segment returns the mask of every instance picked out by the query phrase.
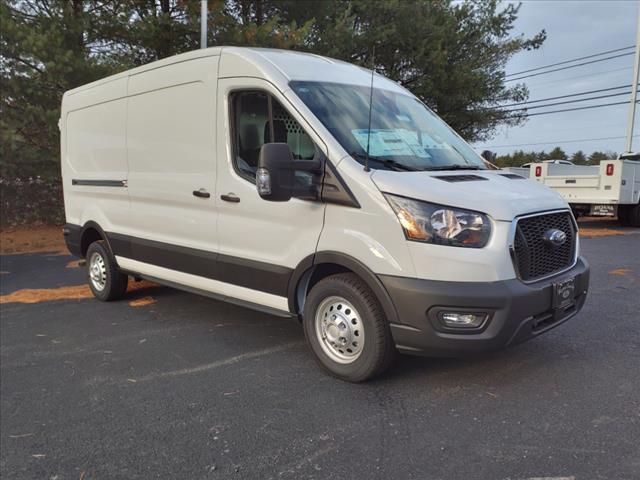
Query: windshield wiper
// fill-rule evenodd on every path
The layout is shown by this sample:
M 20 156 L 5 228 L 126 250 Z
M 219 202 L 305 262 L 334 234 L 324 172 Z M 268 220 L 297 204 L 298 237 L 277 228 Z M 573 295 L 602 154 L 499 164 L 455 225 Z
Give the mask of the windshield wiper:
M 474 165 L 467 165 L 454 164 L 450 165 L 436 166 L 430 167 L 426 167 L 426 170 L 433 171 L 459 170 L 481 170 L 482 168 L 478 166 Z
M 376 157 L 369 156 L 368 160 L 377 162 L 397 171 L 421 171 L 424 170 L 404 164 L 391 159 Z M 350 152 L 349 155 L 355 158 L 360 158 L 358 159 L 364 160 L 368 157 L 364 154 L 357 152 Z

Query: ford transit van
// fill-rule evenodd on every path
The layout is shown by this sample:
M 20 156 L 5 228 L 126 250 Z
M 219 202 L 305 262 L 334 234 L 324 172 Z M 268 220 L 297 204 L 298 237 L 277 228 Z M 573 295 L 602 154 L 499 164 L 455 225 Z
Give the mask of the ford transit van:
M 349 381 L 363 381 L 385 370 L 396 352 L 451 357 L 503 348 L 534 337 L 573 317 L 585 305 L 590 269 L 579 254 L 578 227 L 565 200 L 545 186 L 513 174 L 493 169 L 430 109 L 400 85 L 360 67 L 315 55 L 276 50 L 224 47 L 198 50 L 127 71 L 64 93 L 60 123 L 62 172 L 66 218 L 64 233 L 70 252 L 87 260 L 89 286 L 98 300 L 115 300 L 125 293 L 129 277 L 145 279 L 301 321 L 309 347 L 320 365 L 333 375 Z

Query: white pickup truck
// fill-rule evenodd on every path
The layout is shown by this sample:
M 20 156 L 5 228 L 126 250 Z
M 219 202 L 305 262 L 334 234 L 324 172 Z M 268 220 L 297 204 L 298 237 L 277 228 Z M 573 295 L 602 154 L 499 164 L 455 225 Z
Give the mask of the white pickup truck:
M 533 163 L 529 167 L 513 168 L 508 170 L 544 184 L 559 193 L 570 205 L 576 217 L 582 215 L 617 216 L 623 225 L 640 227 L 640 153 L 620 155 L 618 159 L 602 161 L 599 165 L 576 165 L 551 162 Z

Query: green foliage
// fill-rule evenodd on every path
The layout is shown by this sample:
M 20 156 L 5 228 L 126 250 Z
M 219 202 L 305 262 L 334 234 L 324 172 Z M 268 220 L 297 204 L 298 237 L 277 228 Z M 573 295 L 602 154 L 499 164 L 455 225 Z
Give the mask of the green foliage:
M 533 151 L 526 152 L 522 150 L 517 150 L 510 154 L 502 155 L 497 157 L 495 163 L 501 167 L 516 167 L 528 163 L 541 162 L 547 160 L 569 159 L 566 154 L 560 147 L 556 147 L 549 152 L 541 151 L 537 152 Z M 572 155 L 570 160 L 576 164 L 585 165 L 596 165 L 602 160 L 613 159 L 617 158 L 616 152 L 594 152 L 587 158 L 583 151 L 579 150 Z
M 0 187 L 2 194 L 0 201 L 0 228 L 18 225 L 49 224 L 60 225 L 64 223 L 64 214 L 62 186 L 58 178 L 50 178 L 46 179 L 36 178 L 21 179 L 17 178 L 8 179 L 0 177 Z
M 581 150 L 580 150 L 576 152 L 571 156 L 571 160 L 574 164 L 583 165 L 587 164 L 587 158 L 583 151 Z
M 589 154 L 588 161 L 589 163 L 596 164 L 603 160 L 613 159 L 617 158 L 617 154 L 614 152 L 608 152 L 594 151 L 590 156 Z
M 24 177 L 59 177 L 59 139 L 58 122 L 62 95 L 65 91 L 137 65 L 198 48 L 200 36 L 199 24 L 200 2 L 183 0 L 125 0 L 117 2 L 94 0 L 0 0 L 0 88 L 0 174 L 3 178 Z M 273 15 L 267 20 L 238 14 L 238 6 L 263 2 L 209 1 L 209 45 L 233 44 L 290 48 L 303 45 L 308 37 L 309 25 L 298 27 L 295 21 L 283 22 Z
M 554 149 L 549 152 L 548 157 L 549 159 L 556 160 L 567 160 L 568 158 L 567 154 L 559 147 L 555 147 Z
M 101 15 L 84 8 L 81 1 L 53 1 L 46 2 L 0 2 L 1 57 L 0 62 L 1 95 L 0 100 L 0 163 L 3 177 L 18 173 L 22 175 L 56 175 L 59 161 L 59 137 L 57 124 L 62 93 L 66 90 L 109 74 L 113 71 L 113 66 L 102 60 L 99 52 L 92 50 L 92 39 L 99 35 L 103 24 Z

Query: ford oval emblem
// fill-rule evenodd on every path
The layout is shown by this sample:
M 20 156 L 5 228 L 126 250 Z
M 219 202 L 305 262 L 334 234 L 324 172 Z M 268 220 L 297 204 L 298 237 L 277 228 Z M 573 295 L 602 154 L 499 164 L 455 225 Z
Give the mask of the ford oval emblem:
M 550 245 L 555 247 L 559 247 L 563 245 L 566 241 L 566 235 L 563 231 L 556 229 L 550 229 L 545 232 L 543 237 L 544 241 Z

